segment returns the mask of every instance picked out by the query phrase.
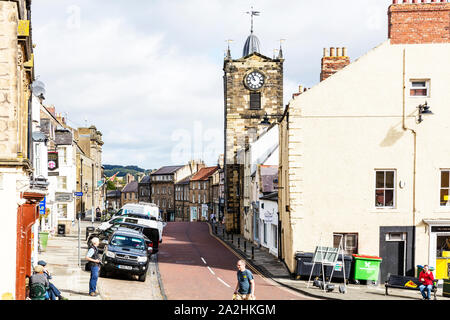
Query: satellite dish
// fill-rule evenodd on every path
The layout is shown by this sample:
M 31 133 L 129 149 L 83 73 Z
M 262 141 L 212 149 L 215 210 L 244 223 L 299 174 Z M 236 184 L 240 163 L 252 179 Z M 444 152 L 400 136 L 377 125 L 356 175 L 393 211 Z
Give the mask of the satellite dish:
M 36 80 L 36 81 L 33 82 L 32 85 L 31 84 L 33 94 L 37 97 L 41 97 L 43 98 L 46 92 L 45 89 L 45 84 L 41 81 Z

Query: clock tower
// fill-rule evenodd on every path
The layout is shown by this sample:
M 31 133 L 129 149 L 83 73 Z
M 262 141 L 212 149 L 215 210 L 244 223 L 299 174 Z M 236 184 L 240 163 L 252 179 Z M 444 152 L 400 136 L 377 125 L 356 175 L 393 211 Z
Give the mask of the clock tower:
M 243 215 L 251 209 L 243 207 L 243 183 L 244 173 L 243 162 L 240 158 L 239 151 L 243 150 L 259 135 L 267 128 L 260 124 L 266 114 L 273 119 L 274 116 L 283 115 L 283 57 L 281 47 L 277 57 L 271 58 L 260 54 L 260 42 L 253 32 L 253 16 L 259 13 L 251 10 L 252 20 L 252 26 L 251 33 L 245 43 L 242 57 L 238 59 L 232 59 L 229 47 L 224 62 L 224 116 L 225 122 L 224 127 L 225 147 L 224 163 L 225 179 L 225 222 L 227 232 L 231 232 L 244 234 L 243 225 Z

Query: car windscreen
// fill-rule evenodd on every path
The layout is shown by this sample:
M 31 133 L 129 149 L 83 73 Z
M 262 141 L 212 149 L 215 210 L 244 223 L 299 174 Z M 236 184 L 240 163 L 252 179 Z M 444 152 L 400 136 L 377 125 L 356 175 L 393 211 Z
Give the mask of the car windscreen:
M 135 249 L 144 250 L 145 248 L 145 243 L 143 239 L 135 237 L 122 235 L 116 235 L 112 237 L 110 244 L 115 246 L 126 247 L 131 247 Z
M 144 214 L 138 214 L 128 213 L 124 215 L 124 216 L 132 218 L 145 219 L 149 220 L 151 218 L 148 215 Z

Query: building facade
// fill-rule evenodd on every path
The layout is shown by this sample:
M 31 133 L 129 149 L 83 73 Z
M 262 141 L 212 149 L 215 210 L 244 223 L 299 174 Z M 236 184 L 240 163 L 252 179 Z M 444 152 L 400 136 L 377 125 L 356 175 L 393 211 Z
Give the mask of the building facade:
M 218 166 L 213 167 L 208 167 L 200 169 L 190 180 L 190 195 L 189 197 L 191 201 L 190 204 L 190 221 L 205 221 L 209 220 L 210 212 L 209 208 L 210 208 L 211 197 L 210 190 L 210 178 L 215 172 L 219 170 Z
M 224 61 L 225 126 L 224 182 L 225 190 L 225 224 L 228 232 L 244 233 L 244 228 L 241 204 L 241 200 L 243 193 L 241 181 L 243 180 L 243 163 L 239 163 L 236 155 L 238 151 L 247 147 L 264 129 L 260 124 L 265 115 L 272 117 L 282 116 L 283 110 L 283 65 L 284 61 L 281 49 L 277 58 L 272 59 L 260 53 L 259 42 L 258 38 L 254 35 L 252 30 L 245 44 L 242 58 L 233 60 L 229 49 Z
M 449 100 L 450 64 L 441 59 L 450 56 L 450 43 L 448 28 L 450 21 L 450 2 L 397 3 L 389 6 L 389 39 L 352 63 L 305 92 L 298 95 L 290 102 L 280 126 L 279 208 L 282 225 L 282 256 L 292 273 L 296 269 L 295 252 L 314 252 L 316 245 L 337 246 L 338 239 L 344 237 L 345 252 L 382 256 L 380 280 L 385 281 L 387 273 L 413 275 L 418 264 L 428 264 L 436 268 L 436 278 L 448 277 L 447 270 L 439 270 L 442 258 L 449 250 L 450 205 L 448 201 L 450 168 L 450 147 L 439 138 L 449 135 L 448 121 L 450 117 Z

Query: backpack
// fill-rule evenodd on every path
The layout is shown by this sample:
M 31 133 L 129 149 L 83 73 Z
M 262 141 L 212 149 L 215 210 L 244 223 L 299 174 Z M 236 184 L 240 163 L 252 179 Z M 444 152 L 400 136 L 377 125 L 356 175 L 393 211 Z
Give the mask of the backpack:
M 43 300 L 47 299 L 45 297 L 47 291 L 45 286 L 41 283 L 34 283 L 30 285 L 30 292 L 29 294 L 31 299 L 34 300 Z

